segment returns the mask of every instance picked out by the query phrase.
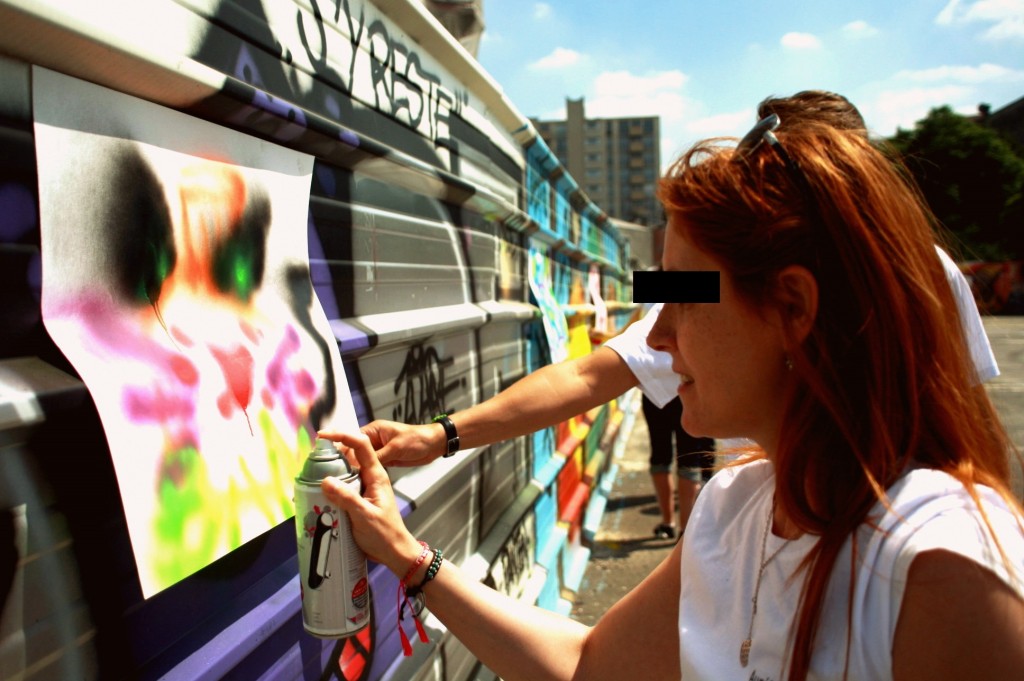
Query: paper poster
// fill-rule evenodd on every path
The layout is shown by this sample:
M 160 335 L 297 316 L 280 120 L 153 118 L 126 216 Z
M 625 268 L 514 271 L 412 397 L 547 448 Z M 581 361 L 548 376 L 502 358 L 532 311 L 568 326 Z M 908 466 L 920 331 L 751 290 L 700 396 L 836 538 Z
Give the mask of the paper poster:
M 540 252 L 531 248 L 529 254 L 530 263 L 529 278 L 529 286 L 541 311 L 542 322 L 548 342 L 552 364 L 565 360 L 568 356 L 569 332 L 565 316 L 551 289 L 550 260 Z
M 595 308 L 595 319 L 594 326 L 595 330 L 604 333 L 608 333 L 608 310 L 607 305 L 601 294 L 601 283 L 600 270 L 595 264 L 591 264 L 588 273 L 588 290 L 590 295 L 591 301 Z
M 36 67 L 33 71 L 36 152 L 39 177 L 43 274 L 42 313 L 47 330 L 81 376 L 96 403 L 112 455 L 143 593 L 146 598 L 195 572 L 293 515 L 293 479 L 319 427 L 358 428 L 336 342 L 308 278 L 307 221 L 312 157 L 123 94 Z

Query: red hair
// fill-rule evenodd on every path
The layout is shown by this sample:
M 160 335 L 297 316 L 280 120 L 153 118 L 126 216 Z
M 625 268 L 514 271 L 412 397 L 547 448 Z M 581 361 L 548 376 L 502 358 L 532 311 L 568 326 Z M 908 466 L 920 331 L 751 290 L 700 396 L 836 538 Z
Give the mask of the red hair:
M 938 256 L 932 218 L 907 174 L 859 133 L 809 121 L 776 135 L 807 176 L 816 207 L 804 205 L 809 199 L 767 144 L 742 161 L 714 140 L 698 144 L 674 164 L 659 186 L 659 198 L 687 239 L 720 263 L 744 300 L 755 309 L 783 309 L 775 282 L 781 269 L 794 264 L 808 267 L 819 285 L 819 305 L 813 328 L 801 343 L 791 336 L 788 348 L 795 376 L 775 457 L 776 501 L 798 528 L 819 538 L 803 566 L 806 575 L 794 628 L 789 680 L 806 679 L 827 585 L 842 546 L 879 500 L 886 501 L 885 490 L 913 463 L 947 472 L 962 482 L 977 503 L 976 484 L 992 486 L 1020 513 L 1009 487 L 1009 439 L 975 374 L 951 289 Z

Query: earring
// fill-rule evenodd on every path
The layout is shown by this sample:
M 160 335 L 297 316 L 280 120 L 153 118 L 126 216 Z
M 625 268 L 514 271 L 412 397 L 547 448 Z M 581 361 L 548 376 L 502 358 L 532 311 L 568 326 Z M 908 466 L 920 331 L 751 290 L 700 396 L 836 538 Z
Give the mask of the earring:
M 794 367 L 794 364 L 792 358 L 786 354 L 785 359 L 785 365 L 787 370 L 792 371 Z

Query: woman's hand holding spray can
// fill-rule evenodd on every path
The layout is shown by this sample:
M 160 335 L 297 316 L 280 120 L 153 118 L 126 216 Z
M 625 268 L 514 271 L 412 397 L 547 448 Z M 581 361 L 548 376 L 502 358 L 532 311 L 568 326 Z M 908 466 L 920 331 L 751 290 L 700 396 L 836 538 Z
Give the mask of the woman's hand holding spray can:
M 370 620 L 366 556 L 354 541 L 348 517 L 343 511 L 332 506 L 321 490 L 321 481 L 330 475 L 359 491 L 360 481 L 358 470 L 352 469 L 330 440 L 318 439 L 295 482 L 295 517 L 303 620 L 306 631 L 320 638 L 343 638 L 354 634 L 366 626 Z

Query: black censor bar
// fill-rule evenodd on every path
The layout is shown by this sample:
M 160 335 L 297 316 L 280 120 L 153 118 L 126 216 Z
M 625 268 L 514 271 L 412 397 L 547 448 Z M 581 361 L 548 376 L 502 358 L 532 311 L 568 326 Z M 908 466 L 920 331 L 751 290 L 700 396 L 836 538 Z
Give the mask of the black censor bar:
M 633 303 L 720 303 L 720 271 L 633 271 L 633 298 Z

